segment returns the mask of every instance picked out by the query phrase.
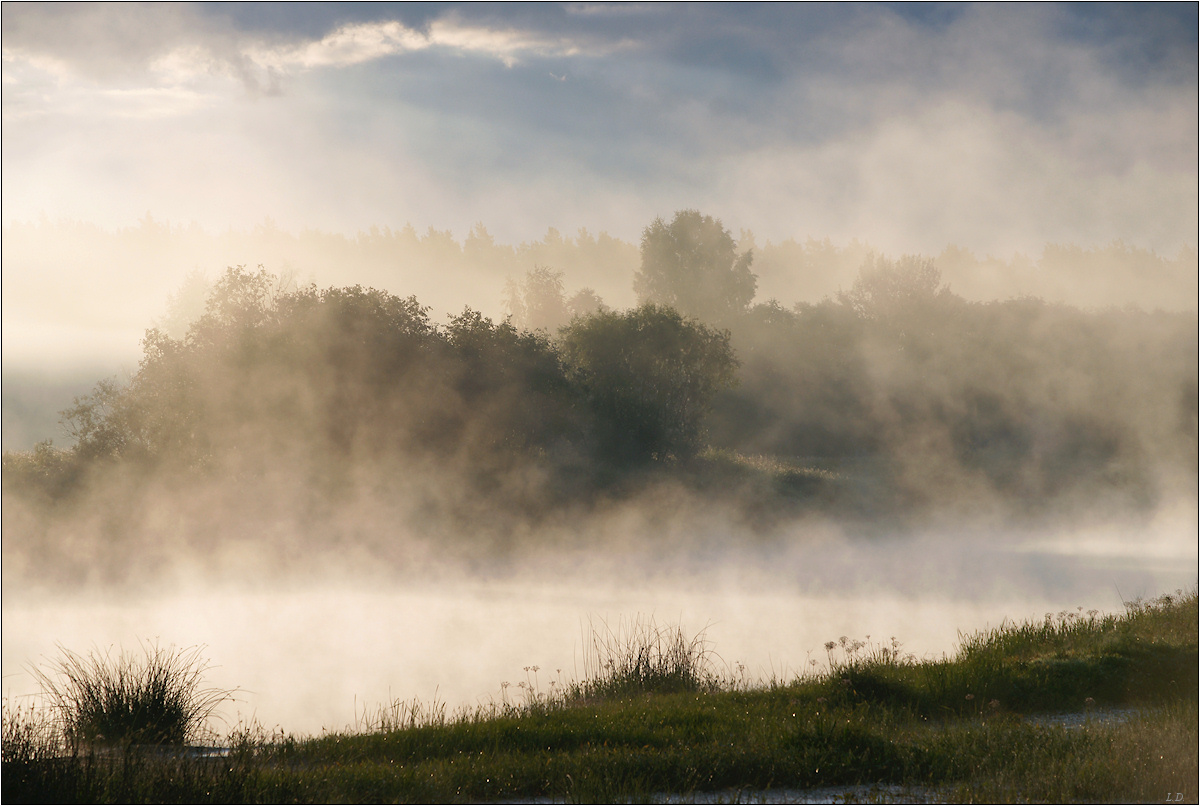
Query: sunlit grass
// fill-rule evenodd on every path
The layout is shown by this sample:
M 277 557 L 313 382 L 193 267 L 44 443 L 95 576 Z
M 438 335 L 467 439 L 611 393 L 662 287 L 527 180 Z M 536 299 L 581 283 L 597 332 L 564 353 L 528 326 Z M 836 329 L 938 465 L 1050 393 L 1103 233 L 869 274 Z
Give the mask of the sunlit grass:
M 28 750 L 10 755 L 8 744 L 28 749 L 46 738 L 36 728 L 5 725 L 4 800 L 12 802 L 41 798 L 47 790 L 69 801 L 461 802 L 551 798 L 564 802 L 645 801 L 671 792 L 680 797 L 777 789 L 897 785 L 912 796 L 960 802 L 1156 801 L 1197 799 L 1197 595 L 1193 591 L 1131 604 L 1123 616 L 1057 613 L 1035 623 L 1008 625 L 965 637 L 955 658 L 915 659 L 895 640 L 875 644 L 842 636 L 829 642 L 825 661 L 798 678 L 752 686 L 719 672 L 718 660 L 702 637 L 644 619 L 595 627 L 584 681 L 567 684 L 538 667 L 498 702 L 448 715 L 444 706 L 401 700 L 362 715 L 355 730 L 302 739 L 246 727 L 229 738 L 230 755 L 222 760 L 166 758 L 132 752 L 119 759 L 78 752 L 62 759 Z

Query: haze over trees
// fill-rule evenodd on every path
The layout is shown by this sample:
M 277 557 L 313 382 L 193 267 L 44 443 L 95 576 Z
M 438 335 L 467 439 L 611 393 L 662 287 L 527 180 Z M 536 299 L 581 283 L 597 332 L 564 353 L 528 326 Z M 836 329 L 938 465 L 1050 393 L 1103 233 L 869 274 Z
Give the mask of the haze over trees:
M 739 255 L 733 238 L 720 222 L 695 210 L 685 210 L 677 213 L 669 224 L 658 217 L 644 230 L 641 241 L 641 265 L 634 276 L 634 288 L 640 302 L 652 302 L 672 307 L 687 315 L 713 321 L 724 321 L 744 311 L 755 296 L 756 276 L 749 270 L 754 255 L 749 250 Z
M 514 244 L 500 242 L 480 223 L 464 235 L 433 228 L 373 228 L 347 235 L 311 229 L 290 233 L 267 220 L 252 229 L 214 232 L 146 217 L 134 226 L 112 230 L 73 221 L 12 222 L 3 228 L 5 324 L 10 333 L 30 329 L 46 334 L 45 340 L 5 339 L 5 446 L 29 449 L 30 438 L 17 438 L 25 428 L 11 419 L 11 413 L 34 414 L 18 397 L 21 373 L 28 375 L 81 367 L 99 375 L 113 371 L 117 363 L 137 361 L 136 342 L 148 324 L 161 320 L 168 296 L 181 293 L 189 274 L 202 274 L 210 284 L 225 266 L 263 264 L 275 272 L 323 287 L 362 286 L 388 290 L 402 297 L 416 296 L 438 321 L 467 305 L 498 321 L 513 312 L 504 308 L 506 280 L 518 283 L 536 266 L 563 273 L 568 298 L 586 287 L 612 309 L 625 309 L 638 303 L 631 278 L 641 265 L 640 245 L 604 232 L 547 230 L 541 238 Z M 1195 311 L 1197 298 L 1197 256 L 1193 245 L 1165 255 L 1117 242 L 1092 246 L 1049 244 L 1037 254 L 977 254 L 951 244 L 930 259 L 954 293 L 971 302 L 987 302 L 1028 296 L 1089 309 L 1134 305 L 1146 310 Z M 743 228 L 735 241 L 738 255 L 752 252 L 751 271 L 758 283 L 754 303 L 775 299 L 788 308 L 798 302 L 817 304 L 851 287 L 865 259 L 880 251 L 868 241 L 835 242 L 803 236 L 774 241 Z M 39 420 L 46 436 L 54 434 L 55 421 Z M 72 343 L 70 351 L 41 348 Z M 177 338 L 184 331 L 161 322 Z M 64 294 L 64 289 L 87 289 L 84 293 Z M 189 295 L 202 308 L 203 296 Z
M 741 249 L 719 220 L 688 210 L 646 226 L 633 282 L 639 305 L 610 309 L 591 288 L 568 289 L 566 271 L 539 263 L 509 283 L 504 300 L 509 316 L 500 322 L 471 307 L 441 319 L 418 299 L 358 285 L 320 288 L 257 269 L 231 268 L 209 285 L 193 277 L 158 326 L 146 332 L 140 365 L 127 383 L 104 380 L 61 415 L 74 444 L 4 454 L 6 552 L 69 554 L 69 518 L 84 517 L 117 544 L 145 545 L 170 510 L 212 542 L 211 511 L 236 512 L 235 541 L 247 540 L 245 522 L 262 523 L 261 540 L 287 518 L 352 542 L 385 540 L 345 513 L 411 531 L 492 540 L 546 521 L 682 488 L 759 530 L 808 513 L 898 523 L 940 512 L 971 518 L 1036 518 L 1075 510 L 1146 513 L 1196 482 L 1197 322 L 1195 311 L 1085 310 L 1030 297 L 980 302 L 963 298 L 930 258 L 865 255 L 852 282 L 819 302 L 755 302 L 754 250 Z M 206 287 L 202 313 L 194 305 Z

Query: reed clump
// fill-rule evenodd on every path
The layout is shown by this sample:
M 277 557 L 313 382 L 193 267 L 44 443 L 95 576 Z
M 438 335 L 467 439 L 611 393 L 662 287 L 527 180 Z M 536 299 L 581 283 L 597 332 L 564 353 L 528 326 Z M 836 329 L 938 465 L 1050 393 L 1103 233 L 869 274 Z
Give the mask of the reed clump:
M 34 669 L 63 741 L 73 750 L 88 745 L 182 745 L 200 737 L 217 707 L 232 696 L 233 692 L 204 686 L 204 676 L 210 665 L 201 657 L 202 646 L 180 649 L 145 644 L 141 656 L 123 650 L 114 658 L 110 652 L 93 651 L 83 656 L 60 646 L 61 656 L 48 670 Z
M 638 616 L 632 619 L 619 621 L 615 628 L 603 621 L 590 624 L 590 641 L 584 643 L 584 679 L 565 688 L 565 701 L 570 702 L 613 699 L 649 694 L 670 694 L 720 689 L 722 680 L 715 668 L 715 655 L 702 631 L 690 637 L 678 625 L 660 627 L 653 617 Z

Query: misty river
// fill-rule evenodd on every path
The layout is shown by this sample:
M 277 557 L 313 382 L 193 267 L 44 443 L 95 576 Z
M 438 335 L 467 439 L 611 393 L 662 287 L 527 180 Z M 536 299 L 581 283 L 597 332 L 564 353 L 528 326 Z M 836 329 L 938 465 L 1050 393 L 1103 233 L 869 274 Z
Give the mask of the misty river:
M 184 647 L 203 645 L 211 666 L 206 683 L 239 691 L 221 712 L 228 728 L 250 721 L 302 735 L 343 728 L 395 699 L 444 703 L 448 714 L 462 707 L 525 699 L 525 684 L 544 694 L 584 673 L 584 649 L 593 628 L 616 627 L 632 617 L 652 617 L 660 627 L 680 625 L 689 638 L 703 630 L 719 670 L 750 682 L 788 678 L 826 662 L 825 643 L 847 636 L 879 647 L 898 640 L 901 651 L 921 658 L 956 652 L 961 635 L 997 626 L 1004 620 L 1043 619 L 1048 613 L 1122 610 L 1122 602 L 1195 586 L 1198 577 L 1195 502 L 1187 502 L 1137 526 L 1098 526 L 1040 534 L 934 531 L 902 537 L 849 538 L 831 528 L 773 548 L 654 551 L 597 554 L 541 551 L 504 570 L 485 572 L 440 568 L 388 579 L 387 573 L 260 585 L 182 582 L 154 591 L 105 590 L 27 594 L 6 583 L 3 612 L 3 690 L 10 703 L 24 701 L 38 689 L 28 667 L 55 660 L 58 644 L 76 652 L 138 647 L 139 641 Z

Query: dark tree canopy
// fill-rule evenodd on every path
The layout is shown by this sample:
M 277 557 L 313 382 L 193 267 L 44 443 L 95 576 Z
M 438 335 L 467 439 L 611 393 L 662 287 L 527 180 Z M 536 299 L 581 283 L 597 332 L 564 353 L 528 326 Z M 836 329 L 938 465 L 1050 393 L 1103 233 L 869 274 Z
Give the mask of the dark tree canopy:
M 641 243 L 641 268 L 635 273 L 634 288 L 640 303 L 653 303 L 670 306 L 684 314 L 708 321 L 724 323 L 733 315 L 745 311 L 756 294 L 757 279 L 750 269 L 752 253 L 737 254 L 735 241 L 719 220 L 703 215 L 697 209 L 678 212 L 669 224 L 657 217 L 643 232 Z
M 561 346 L 563 358 L 575 380 L 582 385 L 591 408 L 600 419 L 598 436 L 610 458 L 628 462 L 693 454 L 701 445 L 702 421 L 716 392 L 733 386 L 738 363 L 730 346 L 728 331 L 717 331 L 663 306 L 648 304 L 627 312 L 603 312 L 575 321 L 563 331 Z
M 242 478 L 262 475 L 281 463 L 308 472 L 316 481 L 338 478 L 348 466 L 420 461 L 454 464 L 479 478 L 499 478 L 513 468 L 536 464 L 570 473 L 692 453 L 699 445 L 701 422 L 716 391 L 731 384 L 735 367 L 727 333 L 715 331 L 668 308 L 649 305 L 624 313 L 602 312 L 574 317 L 560 348 L 542 331 L 523 331 L 468 309 L 437 327 L 417 300 L 363 287 L 285 289 L 274 276 L 237 267 L 217 280 L 202 315 L 181 340 L 154 329 L 146 334 L 140 369 L 125 387 L 105 382 L 63 414 L 81 461 L 127 461 L 143 468 L 204 468 Z M 557 289 L 555 272 L 543 273 L 549 287 Z

